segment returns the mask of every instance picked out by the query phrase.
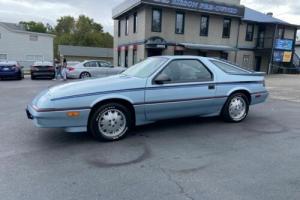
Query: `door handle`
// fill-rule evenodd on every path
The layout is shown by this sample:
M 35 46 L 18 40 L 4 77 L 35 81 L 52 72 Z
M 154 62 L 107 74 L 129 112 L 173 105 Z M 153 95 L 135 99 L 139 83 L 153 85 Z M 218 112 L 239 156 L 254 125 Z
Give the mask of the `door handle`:
M 215 84 L 209 84 L 208 87 L 209 90 L 214 90 L 215 88 Z

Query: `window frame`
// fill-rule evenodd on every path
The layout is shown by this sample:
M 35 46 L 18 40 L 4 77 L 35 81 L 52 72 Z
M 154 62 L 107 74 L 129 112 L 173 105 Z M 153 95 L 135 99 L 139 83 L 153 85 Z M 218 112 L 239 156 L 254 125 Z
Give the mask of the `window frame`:
M 134 34 L 137 33 L 137 27 L 138 15 L 136 11 L 133 15 L 133 32 Z
M 129 34 L 129 18 L 127 15 L 125 18 L 125 36 L 128 36 Z
M 151 21 L 152 19 L 151 28 L 151 32 L 155 32 L 158 33 L 162 32 L 162 9 L 158 8 L 153 8 L 152 11 L 152 17 Z M 158 11 L 160 14 L 160 19 L 159 17 L 160 23 L 159 30 L 154 30 L 154 26 L 153 28 L 154 22 L 154 11 Z
M 223 20 L 223 29 L 222 38 L 227 38 L 227 39 L 231 37 L 231 31 L 232 19 L 230 18 L 225 17 Z M 228 35 L 225 35 L 225 21 L 228 20 L 229 22 Z
M 133 65 L 137 64 L 137 49 L 133 49 L 132 52 L 132 63 Z
M 185 13 L 180 11 L 176 11 L 175 16 L 175 34 L 183 35 L 185 32 Z M 182 28 L 182 32 L 177 31 L 177 26 L 178 20 L 177 16 L 180 15 L 182 15 L 183 19 L 182 23 L 181 26 L 182 24 L 181 30 Z
M 118 37 L 121 37 L 121 26 L 122 28 L 121 23 L 123 21 L 119 20 L 118 20 Z
M 174 59 L 170 60 L 166 63 L 165 63 L 164 67 L 157 72 L 152 79 L 151 83 L 153 84 L 151 85 L 160 85 L 156 83 L 155 82 L 156 78 L 168 67 L 171 62 L 176 61 L 182 61 L 189 60 L 196 61 L 203 65 L 206 70 L 211 74 L 211 80 L 209 81 L 199 81 L 201 80 L 193 81 L 183 81 L 169 82 L 163 85 L 185 84 L 184 85 L 191 83 L 211 83 L 215 81 L 215 77 L 213 72 L 206 66 L 202 61 L 198 59 L 184 58 L 177 58 L 179 59 Z
M 200 36 L 207 37 L 209 32 L 209 22 L 210 20 L 209 15 L 201 15 L 200 22 Z M 204 33 L 202 33 L 202 18 L 206 18 L 207 19 L 206 22 L 207 23 L 206 32 Z
M 250 23 L 247 23 L 246 30 L 245 41 L 253 41 L 254 37 L 254 32 L 255 28 L 254 24 Z M 252 26 L 251 32 L 251 36 L 249 39 L 248 36 L 249 30 L 248 32 L 249 26 Z

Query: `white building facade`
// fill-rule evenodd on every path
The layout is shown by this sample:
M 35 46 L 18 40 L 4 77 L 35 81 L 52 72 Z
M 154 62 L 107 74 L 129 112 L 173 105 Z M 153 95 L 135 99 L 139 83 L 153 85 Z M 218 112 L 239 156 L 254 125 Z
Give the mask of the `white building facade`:
M 0 61 L 18 61 L 23 67 L 28 67 L 37 61 L 53 61 L 54 57 L 54 53 L 53 42 L 55 36 L 50 34 L 38 33 L 31 32 L 25 31 L 23 27 L 15 24 L 7 23 L 0 22 Z

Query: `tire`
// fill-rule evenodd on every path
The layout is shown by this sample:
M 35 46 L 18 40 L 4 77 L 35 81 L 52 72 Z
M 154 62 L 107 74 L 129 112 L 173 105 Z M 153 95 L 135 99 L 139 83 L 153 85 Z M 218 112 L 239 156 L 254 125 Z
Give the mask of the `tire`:
M 88 129 L 91 135 L 98 140 L 103 141 L 116 141 L 121 139 L 125 137 L 132 127 L 132 118 L 131 113 L 128 108 L 120 104 L 116 103 L 110 103 L 101 106 L 94 111 L 91 115 L 88 126 Z
M 33 76 L 31 76 L 31 80 L 35 80 L 35 77 Z
M 92 75 L 88 72 L 83 72 L 81 73 L 79 78 L 81 79 L 90 78 L 91 76 Z
M 226 102 L 222 110 L 222 114 L 221 115 L 224 120 L 224 121 L 229 122 L 237 123 L 241 122 L 247 118 L 249 110 L 249 101 L 246 95 L 242 93 L 235 93 L 230 96 Z

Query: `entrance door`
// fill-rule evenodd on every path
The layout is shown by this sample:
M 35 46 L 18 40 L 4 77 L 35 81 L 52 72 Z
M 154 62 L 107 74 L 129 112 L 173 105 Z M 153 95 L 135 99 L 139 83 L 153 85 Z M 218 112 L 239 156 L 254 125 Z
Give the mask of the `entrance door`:
M 148 57 L 159 56 L 163 55 L 162 54 L 162 49 L 148 49 Z
M 256 56 L 255 59 L 256 64 L 255 65 L 255 71 L 259 71 L 257 72 L 261 71 L 261 67 L 262 57 L 260 56 Z

